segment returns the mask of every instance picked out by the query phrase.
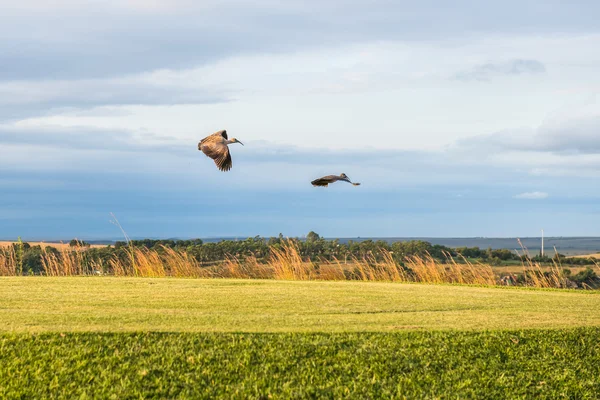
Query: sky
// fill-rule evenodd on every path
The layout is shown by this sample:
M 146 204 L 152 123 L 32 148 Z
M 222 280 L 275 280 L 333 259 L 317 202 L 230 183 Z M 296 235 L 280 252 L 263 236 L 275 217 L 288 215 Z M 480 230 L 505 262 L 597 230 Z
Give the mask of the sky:
M 413 1 L 363 0 L 252 0 L 102 0 L 23 0 L 3 5 L 0 15 L 0 239 L 117 239 L 122 233 L 110 220 L 113 212 L 130 237 L 193 237 L 302 236 L 312 230 L 326 237 L 512 237 L 539 236 L 541 228 L 549 236 L 600 236 L 600 3 L 594 0 Z M 223 173 L 197 149 L 198 140 L 222 128 L 245 144 L 231 144 L 233 170 Z M 361 187 L 339 183 L 323 189 L 310 186 L 311 179 L 344 172 Z

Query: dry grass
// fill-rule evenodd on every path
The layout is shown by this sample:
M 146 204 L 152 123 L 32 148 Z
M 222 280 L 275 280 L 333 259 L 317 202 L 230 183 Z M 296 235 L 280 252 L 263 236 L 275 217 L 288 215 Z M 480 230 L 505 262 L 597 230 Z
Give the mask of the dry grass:
M 261 263 L 253 256 L 247 258 L 242 261 L 238 257 L 229 256 L 222 264 L 218 264 L 211 268 L 212 272 L 212 277 L 246 279 L 271 279 L 275 276 L 271 265 Z
M 343 263 L 335 258 L 334 263 L 328 262 L 317 263 L 302 259 L 297 245 L 290 241 L 285 243 L 279 248 L 272 248 L 270 257 L 266 265 L 257 264 L 255 260 L 249 270 L 262 267 L 264 273 L 261 277 L 282 280 L 351 280 L 374 281 L 437 283 L 452 283 L 486 285 L 495 285 L 497 281 L 495 275 L 490 266 L 481 264 L 473 264 L 464 259 L 462 263 L 458 263 L 449 257 L 447 263 L 442 263 L 430 256 L 422 257 L 415 256 L 406 259 L 403 264 L 393 258 L 393 253 L 385 250 L 381 250 L 378 257 L 371 253 L 362 258 L 352 258 L 349 264 Z M 228 259 L 226 263 L 227 270 L 242 271 L 249 268 L 244 262 L 237 259 Z M 247 273 L 238 277 L 250 277 Z M 239 276 L 231 274 L 227 277 L 237 277 Z M 267 275 L 270 270 L 272 275 Z
M 267 279 L 303 281 L 310 280 L 348 280 L 402 282 L 413 282 L 435 284 L 449 283 L 490 286 L 508 283 L 502 280 L 498 269 L 494 270 L 490 265 L 470 262 L 464 258 L 458 261 L 447 253 L 445 262 L 436 259 L 429 255 L 407 257 L 401 261 L 395 259 L 393 253 L 382 249 L 377 254 L 369 253 L 361 258 L 353 258 L 343 263 L 339 260 L 314 262 L 303 258 L 296 242 L 290 240 L 270 248 L 271 253 L 266 262 L 260 262 L 254 257 L 241 258 L 229 256 L 222 262 L 206 266 L 184 251 L 177 251 L 167 247 L 158 250 L 129 246 L 126 257 L 114 257 L 104 264 L 97 260 L 89 260 L 84 247 L 64 247 L 56 251 L 45 248 L 42 252 L 41 259 L 45 276 L 69 276 L 106 274 L 124 277 L 153 277 Z M 524 262 L 518 273 L 521 277 L 518 284 L 537 288 L 567 288 L 573 285 L 569 280 L 560 264 L 543 267 L 529 258 Z M 0 250 L 0 275 L 10 276 L 19 275 L 19 246 L 11 246 Z M 517 278 L 512 268 L 511 272 L 501 271 L 511 277 L 510 284 L 517 284 Z
M 452 283 L 465 284 L 488 285 L 495 285 L 497 282 L 496 277 L 491 267 L 485 264 L 474 264 L 463 258 L 461 263 L 456 262 L 450 255 L 446 255 L 447 259 L 446 263 L 442 263 L 430 256 L 424 257 L 411 257 L 407 259 L 407 266 L 415 275 L 414 282 L 435 283 Z
M 45 276 L 72 276 L 91 275 L 97 273 L 97 271 L 102 271 L 102 265 L 93 260 L 85 262 L 85 247 L 69 247 L 60 249 L 56 252 L 52 252 L 47 248 L 43 248 L 41 256 L 41 261 Z
M 542 288 L 570 288 L 570 282 L 559 264 L 555 262 L 550 267 L 545 270 L 541 267 L 539 263 L 531 261 L 531 259 L 527 259 L 523 264 L 525 281 L 525 285 L 528 286 Z
M 17 275 L 18 267 L 18 260 L 17 253 L 14 247 L 11 246 L 7 248 L 0 251 L 0 276 L 13 276 Z
M 522 264 L 524 281 L 525 286 L 541 288 L 572 288 L 573 284 L 568 278 L 563 267 L 560 263 L 560 259 L 553 259 L 553 263 L 548 267 L 542 267 L 539 262 L 534 262 L 529 254 L 527 249 L 522 244 L 520 240 L 518 241 L 525 256 Z M 600 270 L 600 266 L 596 263 L 596 267 Z M 555 253 L 558 254 L 558 253 L 555 247 Z
M 441 262 L 428 255 L 423 257 L 417 256 L 405 257 L 403 264 L 396 261 L 390 251 L 382 250 L 379 262 L 372 253 L 362 259 L 352 258 L 350 270 L 346 272 L 346 278 L 368 281 L 413 282 L 438 284 L 443 283 L 475 284 L 482 285 L 496 285 L 496 276 L 489 265 L 469 263 L 465 258 L 462 263 L 458 263 L 448 255 L 446 262 Z M 338 266 L 343 269 L 344 265 L 338 262 Z
M 309 280 L 316 279 L 318 275 L 314 264 L 310 262 L 304 262 L 297 246 L 294 242 L 289 240 L 283 242 L 280 248 L 272 247 L 270 258 L 267 265 L 271 267 L 273 271 L 273 278 L 280 280 Z

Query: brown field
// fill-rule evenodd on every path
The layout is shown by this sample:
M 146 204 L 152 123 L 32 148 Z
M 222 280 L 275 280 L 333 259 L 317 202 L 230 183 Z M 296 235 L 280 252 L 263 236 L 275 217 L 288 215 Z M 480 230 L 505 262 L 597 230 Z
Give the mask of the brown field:
M 590 254 L 574 256 L 571 258 L 596 258 L 600 259 L 600 253 L 596 253 L 594 254 Z
M 508 274 L 518 274 L 522 272 L 528 268 L 521 265 L 514 265 L 509 266 L 492 266 L 491 268 L 495 274 L 499 275 Z M 563 265 L 563 267 L 570 270 L 574 274 L 575 274 L 586 269 L 588 266 L 575 266 Z M 543 272 L 550 272 L 557 268 L 549 265 L 540 265 L 539 270 Z
M 69 248 L 69 244 L 68 242 L 64 243 L 60 242 L 61 243 L 45 242 L 27 242 L 30 246 L 35 246 L 39 245 L 43 248 L 50 246 L 59 249 L 64 249 Z M 0 241 L 0 247 L 7 247 L 17 242 L 11 241 Z M 89 247 L 104 247 L 107 245 L 97 245 L 93 244 Z

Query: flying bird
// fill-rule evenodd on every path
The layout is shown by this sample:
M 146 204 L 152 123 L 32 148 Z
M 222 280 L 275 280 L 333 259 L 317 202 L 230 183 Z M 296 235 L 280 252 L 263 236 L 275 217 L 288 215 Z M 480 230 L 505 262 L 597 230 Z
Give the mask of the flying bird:
M 351 181 L 346 174 L 342 173 L 342 174 L 338 176 L 336 175 L 329 175 L 312 181 L 311 184 L 314 186 L 319 186 L 326 187 L 331 183 L 333 183 L 339 181 L 344 181 L 350 183 L 354 186 L 358 186 L 361 184 L 359 183 L 355 183 L 351 182 Z
M 234 143 L 238 143 L 243 144 L 235 138 L 229 139 L 228 138 L 226 130 L 221 130 L 202 139 L 198 144 L 198 150 L 202 151 L 207 156 L 214 160 L 215 163 L 219 170 L 224 171 L 229 171 L 232 167 L 232 160 L 228 145 Z

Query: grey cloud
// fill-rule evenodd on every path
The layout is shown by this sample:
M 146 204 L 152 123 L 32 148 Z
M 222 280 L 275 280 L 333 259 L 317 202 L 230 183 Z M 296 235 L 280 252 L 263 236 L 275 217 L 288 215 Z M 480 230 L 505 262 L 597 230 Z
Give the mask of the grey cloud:
M 186 147 L 172 137 L 143 132 L 135 132 L 123 130 L 96 129 L 87 127 L 38 127 L 32 128 L 0 127 L 0 145 L 27 145 L 42 148 L 72 149 L 77 150 L 136 152 L 148 152 L 155 151 L 180 154 Z
M 145 81 L 139 77 L 134 76 L 130 78 L 63 81 L 20 81 L 0 83 L 0 120 L 21 119 L 28 116 L 48 114 L 62 108 L 90 108 L 107 105 L 163 105 L 186 104 L 211 104 L 231 101 L 231 94 L 222 88 L 173 85 L 159 85 Z
M 481 151 L 488 153 L 497 153 L 508 150 L 517 150 L 528 151 L 534 147 L 534 130 L 527 128 L 500 131 L 489 134 L 483 134 L 459 140 L 447 148 L 451 151 L 463 151 L 465 150 L 478 152 Z
M 516 151 L 561 154 L 600 154 L 600 108 L 595 112 L 579 115 L 576 109 L 573 115 L 569 115 L 557 120 L 549 120 L 536 129 L 527 128 L 498 132 L 486 135 L 481 135 L 458 141 L 452 148 L 456 150 L 469 149 L 494 153 L 500 153 L 504 151 Z
M 466 81 L 490 81 L 497 77 L 510 75 L 533 74 L 539 74 L 547 72 L 544 64 L 537 60 L 518 59 L 499 63 L 489 63 L 477 66 L 470 70 L 460 72 L 455 75 L 455 79 Z
M 291 52 L 306 47 L 386 40 L 434 40 L 473 35 L 507 33 L 598 32 L 596 15 L 600 12 L 600 3 L 589 0 L 567 2 L 553 1 L 551 7 L 546 0 L 530 0 L 525 7 L 522 1 L 512 0 L 501 2 L 474 2 L 470 0 L 455 1 L 451 6 L 441 6 L 437 0 L 395 2 L 390 0 L 365 1 L 299 1 L 279 2 L 261 0 L 254 2 L 233 1 L 190 4 L 151 12 L 122 8 L 113 9 L 99 5 L 82 7 L 47 9 L 42 13 L 32 13 L 28 10 L 8 10 L 0 16 L 0 33 L 3 37 L 0 47 L 0 76 L 4 79 L 22 79 L 80 77 L 103 77 L 163 68 L 183 68 L 209 63 L 232 54 Z
M 588 116 L 570 119 L 553 125 L 550 124 L 541 126 L 538 130 L 533 148 L 539 148 L 557 153 L 572 152 L 577 153 L 600 154 L 600 113 L 597 115 Z

